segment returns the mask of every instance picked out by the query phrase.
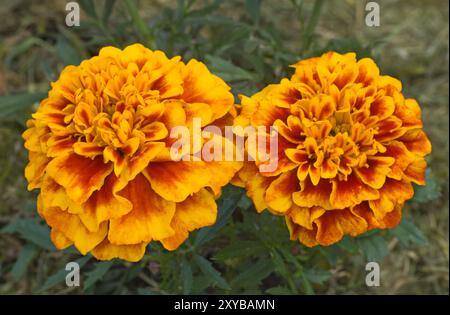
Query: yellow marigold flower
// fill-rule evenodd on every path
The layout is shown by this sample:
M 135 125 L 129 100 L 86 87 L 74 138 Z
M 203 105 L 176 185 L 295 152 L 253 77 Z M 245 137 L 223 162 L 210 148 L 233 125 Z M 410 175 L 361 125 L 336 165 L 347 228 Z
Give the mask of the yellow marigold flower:
M 318 57 L 301 61 L 294 65 L 295 73 L 290 79 L 282 79 L 279 84 L 270 85 L 251 97 L 241 96 L 242 109 L 234 125 L 273 126 L 279 128 L 277 166 L 274 172 L 263 172 L 257 167 L 265 163 L 258 160 L 259 150 L 254 158 L 257 162 L 247 162 L 233 182 L 245 186 L 258 212 L 267 208 L 270 212 L 285 217 L 292 241 L 297 240 L 308 246 L 329 245 L 341 240 L 344 235 L 355 236 L 374 228 L 391 228 L 399 223 L 404 202 L 413 196 L 412 182 L 423 186 L 426 164 L 424 156 L 430 153 L 431 145 L 422 128 L 421 111 L 416 100 L 405 98 L 401 92 L 401 82 L 389 76 L 380 75 L 377 65 L 369 57 L 357 61 L 354 53 L 341 54 L 330 52 Z
M 59 250 L 72 244 L 83 254 L 90 252 L 98 259 L 107 260 L 116 257 L 131 261 L 142 259 L 147 243 L 159 240 L 168 250 L 175 250 L 188 236 L 189 231 L 213 224 L 216 219 L 217 209 L 215 198 L 229 181 L 241 165 L 235 162 L 173 161 L 170 157 L 170 146 L 176 140 L 170 138 L 170 129 L 175 126 L 192 126 L 193 117 L 201 117 L 203 126 L 219 122 L 234 113 L 234 99 L 224 81 L 211 73 L 203 63 L 191 59 L 186 65 L 177 56 L 169 60 L 162 51 L 152 51 L 137 43 L 122 50 L 111 47 L 102 48 L 99 55 L 84 61 L 78 66 L 67 66 L 27 124 L 28 129 L 24 132 L 25 146 L 29 151 L 29 163 L 25 170 L 29 190 L 39 188 L 38 211 L 51 228 L 51 239 Z

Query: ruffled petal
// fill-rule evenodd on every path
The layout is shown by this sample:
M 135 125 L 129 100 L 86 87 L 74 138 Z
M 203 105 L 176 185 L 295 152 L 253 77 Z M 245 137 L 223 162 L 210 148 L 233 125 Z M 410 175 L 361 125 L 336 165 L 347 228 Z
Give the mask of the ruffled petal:
M 161 240 L 161 242 L 166 249 L 171 250 L 175 250 L 185 241 L 188 236 L 188 232 L 207 226 L 214 224 L 217 216 L 217 206 L 213 195 L 205 189 L 201 189 L 199 192 L 195 193 L 182 202 L 177 204 L 175 214 L 171 222 L 171 226 L 175 232 L 174 235 Z
M 119 195 L 129 200 L 133 205 L 133 209 L 125 215 L 116 219 L 110 219 L 108 238 L 111 243 L 118 245 L 138 244 L 144 242 L 148 243 L 152 240 L 160 240 L 173 235 L 174 230 L 169 226 L 175 212 L 175 203 L 164 199 L 154 192 L 146 178 L 142 175 L 138 175 L 134 180 L 130 182 L 123 190 L 119 192 Z
M 106 177 L 111 173 L 113 167 L 112 164 L 105 164 L 102 157 L 98 157 L 92 160 L 75 154 L 68 155 L 54 158 L 48 165 L 46 169 L 47 173 L 59 184 L 65 188 L 68 195 L 71 199 L 80 204 L 84 203 L 94 191 L 99 190 L 102 186 Z

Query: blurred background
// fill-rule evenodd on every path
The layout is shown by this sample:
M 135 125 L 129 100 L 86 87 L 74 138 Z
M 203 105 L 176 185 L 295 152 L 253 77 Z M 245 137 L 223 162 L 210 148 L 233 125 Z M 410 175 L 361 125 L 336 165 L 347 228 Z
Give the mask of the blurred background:
M 77 1 L 81 8 L 80 27 L 68 27 L 65 23 L 67 2 L 58 0 L 27 1 L 2 1 L 0 8 L 0 157 L 0 294 L 45 293 L 74 293 L 157 294 L 180 293 L 325 294 L 449 294 L 449 206 L 448 202 L 449 142 L 449 71 L 449 8 L 446 0 L 407 0 L 376 1 L 380 6 L 380 27 L 368 27 L 365 23 L 365 1 L 349 0 L 324 1 L 280 0 L 215 1 L 211 0 Z M 341 52 L 356 51 L 359 58 L 369 56 L 375 59 L 383 73 L 399 78 L 403 82 L 404 94 L 417 99 L 422 106 L 424 127 L 433 144 L 433 152 L 428 158 L 427 187 L 416 187 L 415 198 L 406 204 L 402 224 L 392 231 L 375 231 L 354 239 L 346 239 L 331 247 L 308 249 L 290 240 L 282 219 L 268 215 L 256 215 L 248 199 L 238 189 L 228 188 L 229 199 L 219 201 L 219 219 L 215 226 L 191 235 L 189 241 L 173 254 L 151 244 L 142 262 L 132 264 L 119 261 L 97 262 L 89 256 L 83 257 L 72 249 L 61 252 L 55 250 L 49 239 L 49 230 L 36 213 L 36 191 L 28 192 L 23 173 L 28 158 L 21 137 L 27 119 L 66 65 L 73 64 L 97 54 L 100 48 L 107 45 L 122 47 L 138 41 L 150 48 L 164 50 L 169 56 L 180 55 L 186 60 L 194 57 L 203 61 L 232 87 L 234 93 L 250 94 L 293 73 L 288 64 L 330 50 Z M 65 263 L 77 260 L 82 268 L 82 287 L 65 287 Z M 369 288 L 365 284 L 365 262 L 376 260 L 381 265 L 381 286 Z

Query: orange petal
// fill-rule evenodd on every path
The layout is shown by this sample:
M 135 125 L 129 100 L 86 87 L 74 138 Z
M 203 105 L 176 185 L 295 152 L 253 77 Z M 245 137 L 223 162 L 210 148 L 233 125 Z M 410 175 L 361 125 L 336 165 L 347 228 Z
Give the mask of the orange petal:
M 165 148 L 165 144 L 162 142 L 150 142 L 145 144 L 144 144 L 142 148 L 138 151 L 129 159 L 128 164 L 126 168 L 126 173 L 125 175 L 128 180 L 134 179 L 137 174 L 141 173 L 154 158 Z
M 163 139 L 167 137 L 168 133 L 168 131 L 166 127 L 163 123 L 156 121 L 146 125 L 140 130 L 144 133 L 146 141 L 155 141 Z
M 62 250 L 72 245 L 74 243 L 63 234 L 65 233 L 63 233 L 58 230 L 53 228 L 51 231 L 50 236 L 52 242 L 58 250 Z
M 370 106 L 370 111 L 372 116 L 376 116 L 381 120 L 386 118 L 390 116 L 394 113 L 395 107 L 394 101 L 392 97 L 387 96 L 383 96 L 383 97 L 376 99 Z
M 306 177 L 305 181 L 301 181 L 301 190 L 293 193 L 292 197 L 294 202 L 300 207 L 311 207 L 318 206 L 328 210 L 334 209 L 330 202 L 330 195 L 332 191 L 332 187 L 331 183 L 327 180 L 321 180 L 316 187 L 314 186 L 310 179 Z
M 343 236 L 348 234 L 354 237 L 366 231 L 368 226 L 366 221 L 362 218 L 354 214 L 348 209 L 332 211 L 327 212 L 315 221 L 318 227 L 317 235 L 316 239 L 320 245 L 330 245 L 337 242 L 342 239 Z
M 314 230 L 313 222 L 327 211 L 320 207 L 314 207 L 310 208 L 300 207 L 294 205 L 289 212 L 288 215 L 292 220 L 295 223 L 309 230 Z
M 171 236 L 174 232 L 170 225 L 170 223 L 175 212 L 175 203 L 162 198 L 152 190 L 148 181 L 143 175 L 138 175 L 135 179 L 128 184 L 119 194 L 130 201 L 133 205 L 133 209 L 125 215 L 119 218 L 110 220 L 110 224 L 108 238 L 110 242 L 117 245 L 134 244 L 138 244 L 142 242 L 149 242 L 153 239 L 158 240 Z
M 369 201 L 369 207 L 373 210 L 376 220 L 382 220 L 387 213 L 391 212 L 398 203 L 403 203 L 407 200 L 411 199 L 414 193 L 412 185 L 410 183 L 403 181 L 399 181 L 391 179 L 387 179 L 385 185 L 379 190 L 380 194 L 380 198 L 376 200 Z
M 143 255 L 144 256 L 147 243 L 142 243 L 130 245 L 118 245 L 112 244 L 106 239 L 92 250 L 92 254 L 96 259 L 101 260 L 110 260 L 114 258 L 118 258 L 132 262 L 136 262 L 142 259 Z
M 278 213 L 283 213 L 287 211 L 293 205 L 292 198 L 292 193 L 299 189 L 299 182 L 296 175 L 296 171 L 291 171 L 282 174 L 269 185 L 266 191 L 265 198 L 266 203 L 271 209 Z
M 214 224 L 217 216 L 217 206 L 213 195 L 205 189 L 201 189 L 199 192 L 195 193 L 182 202 L 177 204 L 175 214 L 172 219 L 171 226 L 175 232 L 175 235 L 169 237 L 161 240 L 161 242 L 166 249 L 170 250 L 174 250 L 180 246 L 185 241 L 188 236 L 188 232 L 197 229 Z
M 71 136 L 51 136 L 47 141 L 47 156 L 52 157 L 54 157 L 68 153 L 75 149 L 74 146 L 76 140 Z
M 425 173 L 427 165 L 427 164 L 425 160 L 426 159 L 420 158 L 414 161 L 408 165 L 408 166 L 404 171 L 406 178 L 410 180 L 419 185 L 425 185 Z
M 365 184 L 358 179 L 356 175 L 352 174 L 348 176 L 346 181 L 342 180 L 332 180 L 332 191 L 330 197 L 331 204 L 337 209 L 341 209 L 353 206 L 358 204 L 363 201 L 379 199 L 379 195 L 378 191 Z
M 184 79 L 183 86 L 183 94 L 180 98 L 187 103 L 205 103 L 211 106 L 214 120 L 223 116 L 230 110 L 234 103 L 234 96 L 229 92 L 230 88 L 222 79 L 210 73 L 210 72 L 204 64 L 194 59 L 191 59 L 183 70 Z
M 151 163 L 145 170 L 146 175 L 149 180 L 154 191 L 165 199 L 177 202 L 183 201 L 191 194 L 198 191 L 209 183 L 213 175 L 208 172 L 205 172 L 206 163 L 202 161 L 183 161 L 171 162 L 161 162 Z
M 41 191 L 40 196 L 41 196 L 42 206 L 47 208 L 50 207 L 56 207 L 62 210 L 68 210 L 69 213 L 73 214 L 77 214 L 82 212 L 82 207 L 69 198 L 64 188 L 55 181 L 49 176 L 44 176 L 42 183 Z
M 394 179 L 401 180 L 404 176 L 403 172 L 412 161 L 413 163 L 415 156 L 409 152 L 405 145 L 401 142 L 397 141 L 392 141 L 386 147 L 386 152 L 382 154 L 394 158 L 394 164 L 390 166 L 391 172 L 387 174 L 387 176 Z
M 71 214 L 56 207 L 51 207 L 45 208 L 43 210 L 43 215 L 48 225 L 64 234 L 66 238 L 73 242 L 75 247 L 84 255 L 96 246 L 106 237 L 108 230 L 108 225 L 106 221 L 101 225 L 97 232 L 92 233 L 84 226 L 77 215 Z
M 246 187 L 246 191 L 247 195 L 251 198 L 256 208 L 257 212 L 261 212 L 268 207 L 265 201 L 265 194 L 267 188 L 274 179 L 270 177 L 266 177 L 259 174 L 258 169 L 253 163 L 249 162 L 245 162 L 243 168 L 239 171 L 238 175 L 243 182 L 245 183 Z
M 119 195 L 118 192 L 123 189 L 127 182 L 119 180 L 114 174 L 110 174 L 106 179 L 101 189 L 93 193 L 89 199 L 83 204 L 81 213 L 79 214 L 80 218 L 85 226 L 88 227 L 91 232 L 96 231 L 101 223 L 107 220 L 121 217 L 130 212 L 133 206 L 129 200 Z
M 377 189 L 381 188 L 384 184 L 386 179 L 386 175 L 391 172 L 390 166 L 395 162 L 394 158 L 390 157 L 374 156 L 369 156 L 367 160 L 367 166 L 365 167 L 356 168 L 355 172 L 363 183 L 373 188 Z
M 25 177 L 28 182 L 28 191 L 40 187 L 43 175 L 48 164 L 50 160 L 46 155 L 41 153 L 30 151 L 29 154 L 29 162 L 25 169 Z
M 423 130 L 419 129 L 413 129 L 415 130 L 410 130 L 405 133 L 400 139 L 405 145 L 411 152 L 420 156 L 424 156 L 430 153 L 432 148 L 429 140 L 427 136 Z
M 398 104 L 396 108 L 395 115 L 402 120 L 402 126 L 410 128 L 421 128 L 423 124 L 421 120 L 421 110 L 419 105 L 415 99 L 406 99 L 402 105 Z
M 113 167 L 112 164 L 105 164 L 102 157 L 98 157 L 94 159 L 85 158 L 75 154 L 68 155 L 54 158 L 48 165 L 46 169 L 48 173 L 55 181 L 66 189 L 66 192 L 71 199 L 80 204 L 84 203 L 90 196 L 93 192 L 101 188 L 106 177 L 111 172 Z
M 102 154 L 104 149 L 105 148 L 101 147 L 94 143 L 78 142 L 73 144 L 73 149 L 76 154 L 90 158 L 93 158 L 97 156 Z

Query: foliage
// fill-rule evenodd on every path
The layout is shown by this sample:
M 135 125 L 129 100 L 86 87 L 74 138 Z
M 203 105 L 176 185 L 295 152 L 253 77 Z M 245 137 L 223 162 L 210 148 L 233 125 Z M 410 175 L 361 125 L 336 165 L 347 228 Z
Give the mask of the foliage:
M 448 141 L 432 158 L 428 186 L 417 188 L 415 199 L 408 203 L 405 217 L 398 227 L 390 231 L 373 231 L 357 238 L 346 238 L 334 246 L 309 248 L 290 240 L 283 218 L 263 213 L 258 215 L 241 188 L 230 186 L 225 188 L 219 202 L 219 216 L 215 225 L 193 233 L 185 244 L 176 251 L 168 252 L 158 245 L 150 246 L 143 260 L 133 264 L 120 261 L 99 262 L 89 256 L 81 256 L 71 249 L 58 253 L 50 242 L 48 227 L 42 223 L 35 210 L 35 192 L 27 193 L 21 173 L 26 159 L 19 136 L 32 109 L 48 90 L 48 82 L 56 80 L 58 72 L 66 65 L 77 64 L 83 59 L 97 53 L 100 47 L 108 45 L 125 46 L 133 42 L 142 42 L 148 47 L 164 50 L 169 56 L 182 55 L 184 59 L 195 58 L 203 60 L 215 74 L 219 75 L 231 85 L 235 94 L 251 94 L 267 84 L 291 74 L 290 65 L 298 60 L 332 49 L 340 52 L 356 51 L 359 57 L 370 55 L 380 57 L 388 39 L 380 40 L 381 36 L 365 40 L 360 36 L 330 36 L 319 26 L 330 16 L 322 17 L 334 6 L 325 1 L 284 0 L 279 11 L 271 1 L 252 0 L 240 1 L 205 1 L 183 0 L 169 2 L 156 0 L 149 9 L 143 2 L 106 0 L 102 1 L 80 0 L 83 11 L 81 27 L 69 28 L 48 18 L 45 25 L 26 35 L 8 50 L 1 45 L 0 54 L 5 71 L 24 74 L 25 81 L 3 86 L 0 75 L 0 111 L 0 140 L 5 143 L 1 153 L 0 190 L 4 198 L 0 207 L 1 226 L 0 282 L 9 284 L 0 286 L 0 292 L 62 293 L 115 294 L 137 293 L 142 294 L 203 294 L 207 293 L 296 294 L 368 292 L 364 284 L 364 266 L 369 261 L 385 262 L 392 255 L 405 255 L 426 244 L 438 243 L 433 233 L 430 241 L 416 224 L 428 215 L 423 205 L 440 207 L 439 211 L 448 213 L 448 157 L 442 157 L 442 151 L 448 150 Z M 64 285 L 65 263 L 76 260 L 82 268 L 82 284 L 80 288 L 68 288 Z M 448 267 L 448 230 L 443 246 Z M 447 283 L 429 291 L 449 291 Z M 439 122 L 448 130 L 448 121 Z M 288 16 L 288 21 L 276 17 Z M 415 76 L 409 71 L 406 78 Z M 443 111 L 448 113 L 448 102 Z M 442 277 L 448 277 L 448 268 Z M 407 210 L 415 210 L 411 216 Z

